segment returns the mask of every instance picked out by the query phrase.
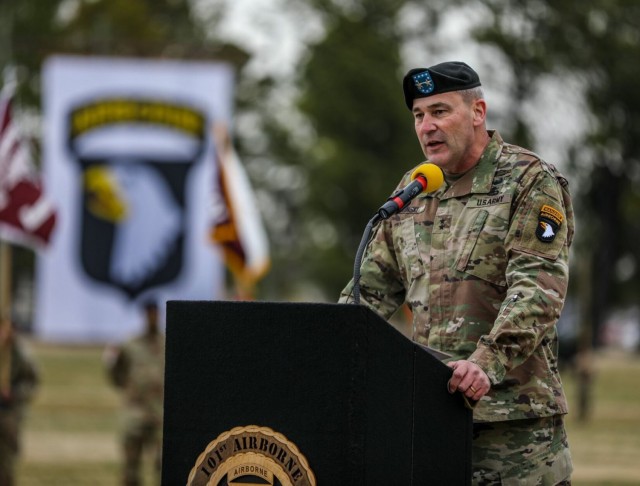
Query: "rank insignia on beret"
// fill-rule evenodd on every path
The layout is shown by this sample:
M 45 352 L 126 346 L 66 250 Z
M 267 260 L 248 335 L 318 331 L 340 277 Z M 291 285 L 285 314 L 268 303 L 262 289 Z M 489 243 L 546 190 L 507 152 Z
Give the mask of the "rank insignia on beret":
M 547 205 L 543 205 L 540 211 L 538 219 L 538 224 L 536 230 L 536 235 L 539 240 L 546 243 L 549 243 L 553 241 L 562 223 L 564 218 L 562 213 L 553 207 Z
M 429 94 L 436 88 L 430 74 L 428 71 L 423 71 L 412 76 L 413 81 L 416 88 L 420 93 L 425 94 Z

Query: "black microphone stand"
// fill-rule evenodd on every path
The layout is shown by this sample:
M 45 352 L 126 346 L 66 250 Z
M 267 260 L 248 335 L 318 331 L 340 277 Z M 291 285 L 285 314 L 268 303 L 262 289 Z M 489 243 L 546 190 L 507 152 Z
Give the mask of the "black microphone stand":
M 379 214 L 375 214 L 366 225 L 365 229 L 356 254 L 354 266 L 353 279 L 353 295 L 355 304 L 360 304 L 360 287 L 359 283 L 360 277 L 360 270 L 363 254 L 370 237 L 374 225 L 382 218 Z
M 394 193 L 370 220 L 367 224 L 356 254 L 353 276 L 353 288 L 352 290 L 355 304 L 360 304 L 360 277 L 361 263 L 364 251 L 368 242 L 374 225 L 381 220 L 386 220 L 392 215 L 401 210 L 417 196 L 424 191 L 431 192 L 436 190 L 442 185 L 443 181 L 442 170 L 433 164 L 424 164 L 415 170 L 412 176 L 412 182 L 403 188 Z M 422 169 L 431 176 L 440 174 L 440 177 L 435 177 L 436 183 L 429 189 L 426 175 L 418 171 Z

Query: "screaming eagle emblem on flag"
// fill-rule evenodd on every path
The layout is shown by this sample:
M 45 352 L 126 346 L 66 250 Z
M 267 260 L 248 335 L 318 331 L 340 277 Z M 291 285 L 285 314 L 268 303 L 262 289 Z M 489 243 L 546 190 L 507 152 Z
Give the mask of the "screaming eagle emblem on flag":
M 185 245 L 186 181 L 204 146 L 206 121 L 204 114 L 189 106 L 157 99 L 111 97 L 93 100 L 76 107 L 70 114 L 69 146 L 82 173 L 81 262 L 86 275 L 95 281 L 115 287 L 133 299 L 147 290 L 175 280 L 182 273 Z M 119 128 L 130 134 L 127 153 L 114 153 L 108 145 L 109 139 L 100 132 L 112 133 Z M 173 142 L 162 150 L 145 147 L 145 153 L 136 153 L 135 145 L 145 141 L 145 135 L 157 137 L 159 133 Z

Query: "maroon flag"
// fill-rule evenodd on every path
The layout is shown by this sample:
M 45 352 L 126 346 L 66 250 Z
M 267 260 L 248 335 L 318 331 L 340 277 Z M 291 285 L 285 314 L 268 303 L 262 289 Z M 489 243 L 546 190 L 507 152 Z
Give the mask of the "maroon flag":
M 12 108 L 13 90 L 6 85 L 0 94 L 0 237 L 21 244 L 38 247 L 48 244 L 56 219 L 56 212 L 50 202 L 44 197 L 40 177 L 33 165 L 30 146 L 22 136 L 12 116 Z
M 255 283 L 265 276 L 270 266 L 269 247 L 267 236 L 255 197 L 248 177 L 233 146 L 226 127 L 219 122 L 214 128 L 213 135 L 217 153 L 218 177 L 216 192 L 221 195 L 222 204 L 215 207 L 211 235 L 212 241 L 220 246 L 226 264 L 234 277 L 239 297 L 251 300 Z

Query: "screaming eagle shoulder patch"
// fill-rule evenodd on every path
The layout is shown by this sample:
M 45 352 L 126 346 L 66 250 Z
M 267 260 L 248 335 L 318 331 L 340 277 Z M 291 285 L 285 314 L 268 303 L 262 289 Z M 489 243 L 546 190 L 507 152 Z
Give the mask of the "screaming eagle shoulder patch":
M 548 205 L 543 205 L 538 216 L 538 224 L 536 230 L 536 237 L 541 241 L 545 243 L 551 243 L 554 239 L 563 221 L 564 217 L 562 213 L 556 209 Z

